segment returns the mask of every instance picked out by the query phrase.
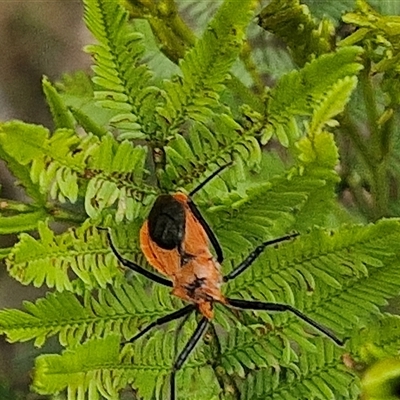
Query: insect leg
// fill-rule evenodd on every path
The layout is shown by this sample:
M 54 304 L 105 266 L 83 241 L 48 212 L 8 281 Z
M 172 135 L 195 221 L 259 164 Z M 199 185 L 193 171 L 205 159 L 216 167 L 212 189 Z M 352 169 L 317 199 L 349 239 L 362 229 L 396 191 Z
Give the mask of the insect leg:
M 175 331 L 174 346 L 174 353 L 173 357 L 175 360 L 177 356 L 178 346 L 178 339 L 182 331 L 183 327 L 186 323 L 191 314 L 190 313 L 185 315 L 179 323 Z
M 114 254 L 121 263 L 122 264 L 127 267 L 153 281 L 166 286 L 171 287 L 173 286 L 172 282 L 149 271 L 135 263 L 128 260 L 122 257 L 114 245 L 112 239 L 111 234 L 109 230 L 107 230 L 107 237 L 111 248 Z
M 175 376 L 177 371 L 179 370 L 187 359 L 190 354 L 205 332 L 208 326 L 209 320 L 204 316 L 199 322 L 194 332 L 186 345 L 178 356 L 173 366 L 170 378 L 170 400 L 176 400 Z
M 190 304 L 178 310 L 159 318 L 151 323 L 143 329 L 127 342 L 127 343 L 131 343 L 135 341 L 141 337 L 149 331 L 154 327 L 162 325 L 171 321 L 175 320 L 188 314 L 195 309 L 195 305 L 194 304 Z
M 187 203 L 191 211 L 196 218 L 202 226 L 204 229 L 209 239 L 215 250 L 217 257 L 217 259 L 218 263 L 222 263 L 224 257 L 223 256 L 222 248 L 221 247 L 218 240 L 215 235 L 211 228 L 206 221 L 193 201 L 189 198 Z
M 233 299 L 227 298 L 227 303 L 232 306 L 239 309 L 257 310 L 272 311 L 276 311 L 281 312 L 288 311 L 292 313 L 302 320 L 306 322 L 317 330 L 321 332 L 327 336 L 335 342 L 338 346 L 343 346 L 343 341 L 338 338 L 333 334 L 326 328 L 303 313 L 290 305 L 278 303 L 274 303 L 255 301 L 237 299 Z
M 225 276 L 223 277 L 224 283 L 235 278 L 242 273 L 251 266 L 254 261 L 259 257 L 266 247 L 280 242 L 289 240 L 299 235 L 298 233 L 293 233 L 295 234 L 290 234 L 279 238 L 267 241 L 261 244 L 255 248 L 255 250 L 250 253 L 247 258 L 238 265 L 235 269 Z

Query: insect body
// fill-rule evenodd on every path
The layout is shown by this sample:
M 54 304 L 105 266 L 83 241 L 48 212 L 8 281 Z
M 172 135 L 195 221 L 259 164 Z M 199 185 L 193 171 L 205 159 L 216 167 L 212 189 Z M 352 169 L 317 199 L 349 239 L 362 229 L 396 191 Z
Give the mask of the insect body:
M 220 269 L 220 264 L 214 258 L 208 247 L 208 236 L 203 226 L 204 220 L 198 220 L 192 211 L 195 206 L 187 195 L 181 193 L 177 193 L 173 195 L 162 195 L 156 201 L 149 215 L 148 219 L 143 225 L 140 232 L 140 241 L 142 250 L 150 264 L 163 274 L 168 276 L 172 279 L 173 289 L 172 293 L 182 299 L 196 304 L 200 313 L 209 319 L 213 318 L 212 307 L 213 302 L 226 303 L 221 293 L 220 288 L 223 281 Z
M 218 241 L 213 232 L 191 199 L 191 195 L 195 193 L 226 166 L 220 168 L 188 195 L 181 193 L 176 193 L 172 195 L 162 195 L 158 197 L 140 231 L 140 242 L 143 253 L 150 264 L 169 279 L 157 275 L 130 261 L 123 258 L 114 246 L 108 233 L 111 247 L 115 255 L 122 264 L 156 282 L 172 288 L 172 294 L 190 303 L 186 306 L 154 321 L 143 329 L 129 341 L 134 342 L 154 327 L 182 317 L 194 311 L 202 315 L 194 332 L 186 345 L 178 356 L 173 366 L 170 379 L 171 393 L 171 400 L 176 400 L 175 381 L 175 374 L 181 367 L 205 332 L 213 316 L 213 305 L 218 302 L 228 307 L 241 309 L 275 311 L 287 311 L 292 313 L 332 339 L 337 345 L 343 345 L 342 341 L 335 337 L 329 330 L 290 305 L 285 304 L 226 298 L 221 292 L 221 284 L 235 278 L 246 270 L 264 250 L 268 246 L 290 239 L 298 235 L 293 234 L 261 243 L 235 268 L 228 275 L 222 276 L 220 264 L 223 260 L 223 253 Z M 212 256 L 209 247 L 209 241 L 213 246 L 217 257 Z

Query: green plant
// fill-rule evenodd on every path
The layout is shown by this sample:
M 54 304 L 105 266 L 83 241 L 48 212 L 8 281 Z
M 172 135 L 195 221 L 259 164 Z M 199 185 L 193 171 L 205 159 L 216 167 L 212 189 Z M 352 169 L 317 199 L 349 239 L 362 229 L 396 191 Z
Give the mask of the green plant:
M 333 134 L 363 71 L 366 54 L 362 47 L 343 44 L 336 50 L 331 40 L 335 27 L 326 19 L 318 25 L 296 1 L 273 2 L 260 13 L 261 25 L 287 40 L 294 60 L 301 66 L 281 76 L 274 87 L 265 92 L 243 38 L 257 6 L 253 0 L 225 0 L 198 40 L 184 23 L 173 1 L 156 2 L 131 0 L 125 5 L 133 17 L 144 17 L 149 21 L 128 21 L 128 12 L 115 1 L 85 0 L 85 21 L 98 43 L 87 47 L 94 60 L 92 81 L 80 73 L 66 77 L 56 86 L 44 77 L 43 88 L 54 119 L 55 130 L 18 121 L 5 122 L 0 125 L 0 155 L 32 200 L 25 203 L 1 199 L 0 234 L 20 233 L 18 242 L 13 248 L 1 249 L 9 274 L 24 285 L 46 286 L 53 291 L 35 302 L 24 302 L 22 310 L 0 310 L 0 331 L 11 342 L 33 340 L 38 347 L 54 335 L 65 349 L 59 354 L 43 354 L 36 359 L 32 389 L 41 394 L 53 394 L 67 389 L 68 399 L 118 399 L 123 388 L 131 385 L 137 399 L 168 398 L 168 375 L 174 358 L 174 322 L 168 326 L 168 335 L 160 329 L 132 344 L 120 346 L 147 323 L 181 306 L 164 287 L 159 287 L 135 275 L 123 275 L 100 227 L 111 227 L 119 251 L 145 266 L 138 244 L 138 232 L 156 196 L 163 191 L 190 190 L 218 166 L 232 160 L 235 164 L 196 195 L 196 201 L 222 244 L 226 258 L 223 268 L 226 273 L 260 242 L 296 230 L 302 235 L 294 241 L 267 250 L 249 270 L 224 288 L 229 296 L 290 303 L 348 340 L 344 351 L 291 316 L 286 314 L 246 313 L 237 316 L 217 306 L 216 329 L 211 329 L 178 376 L 179 398 L 206 399 L 356 399 L 360 391 L 359 377 L 341 361 L 345 350 L 361 358 L 360 331 L 374 314 L 379 321 L 383 317 L 379 308 L 400 292 L 399 253 L 400 220 L 392 218 L 361 226 L 360 212 L 353 216 L 337 200 L 339 152 Z M 280 22 L 294 19 L 305 25 L 304 36 L 294 37 L 279 28 L 291 27 Z M 258 88 L 254 93 L 231 70 L 248 71 Z M 194 328 L 195 321 L 189 318 L 177 341 L 184 344 Z M 67 223 L 68 230 L 57 234 L 50 228 L 54 221 Z M 263 144 L 279 143 L 285 154 L 263 150 Z M 158 52 L 151 41 L 150 26 L 164 47 Z M 149 66 L 156 64 L 164 75 L 153 73 Z M 34 237 L 25 231 L 38 231 Z

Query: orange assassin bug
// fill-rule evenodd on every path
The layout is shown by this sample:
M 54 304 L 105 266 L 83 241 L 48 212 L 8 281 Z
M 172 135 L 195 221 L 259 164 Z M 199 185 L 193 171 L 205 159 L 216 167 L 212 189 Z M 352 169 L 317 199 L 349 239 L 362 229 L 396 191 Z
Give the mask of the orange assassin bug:
M 235 268 L 225 276 L 222 275 L 220 265 L 223 260 L 223 252 L 216 237 L 191 198 L 198 191 L 230 163 L 219 168 L 187 195 L 183 193 L 165 194 L 158 197 L 140 231 L 140 242 L 141 248 L 148 262 L 161 273 L 172 280 L 167 279 L 146 269 L 122 257 L 114 245 L 108 230 L 108 238 L 112 251 L 123 265 L 158 283 L 172 288 L 172 294 L 190 303 L 186 306 L 154 321 L 138 332 L 129 342 L 137 340 L 153 328 L 188 315 L 194 311 L 202 315 L 193 334 L 173 364 L 170 380 L 170 400 L 176 400 L 175 376 L 206 331 L 213 317 L 213 303 L 219 303 L 232 308 L 245 310 L 286 311 L 290 312 L 330 338 L 338 345 L 343 345 L 342 341 L 335 336 L 326 328 L 290 305 L 286 304 L 227 298 L 221 293 L 221 285 L 235 278 L 249 268 L 254 261 L 259 257 L 267 246 L 273 245 L 297 237 L 297 233 L 291 234 L 261 243 Z M 208 241 L 212 244 L 216 254 L 215 259 L 210 251 Z

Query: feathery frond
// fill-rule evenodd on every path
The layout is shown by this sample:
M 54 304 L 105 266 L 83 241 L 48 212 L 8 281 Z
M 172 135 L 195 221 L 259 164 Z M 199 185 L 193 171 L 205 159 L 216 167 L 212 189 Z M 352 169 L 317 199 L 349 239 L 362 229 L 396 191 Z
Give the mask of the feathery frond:
M 334 31 L 333 24 L 325 17 L 318 25 L 305 4 L 301 4 L 299 0 L 273 0 L 259 13 L 259 24 L 262 28 L 271 32 L 283 39 L 291 51 L 294 61 L 300 66 L 304 65 L 306 61 L 311 61 L 313 57 L 317 57 L 333 50 L 332 39 Z
M 51 135 L 46 128 L 15 121 L 2 124 L 0 134 L 0 144 L 8 155 L 14 158 L 19 164 L 30 167 L 30 176 L 33 183 L 38 184 L 42 193 L 49 193 L 52 198 L 64 202 L 68 200 L 73 203 L 77 200 L 79 191 L 78 182 L 79 174 L 83 173 L 94 141 L 92 136 L 81 139 L 72 130 L 58 129 Z
M 234 121 L 227 115 L 223 114 L 215 118 L 215 122 L 212 130 L 200 123 L 193 123 L 187 138 L 178 135 L 165 147 L 166 159 L 165 172 L 161 174 L 160 181 L 164 187 L 177 187 L 194 188 L 204 176 L 204 172 L 216 170 L 220 166 L 229 162 L 233 159 L 237 160 L 234 167 L 230 168 L 222 177 L 229 175 L 231 188 L 235 188 L 242 175 L 239 169 L 242 165 L 241 160 L 246 157 L 249 161 L 248 166 L 252 169 L 261 162 L 261 150 L 259 144 L 252 135 L 248 134 Z M 215 183 L 211 182 L 205 190 L 209 189 Z M 230 182 L 225 182 L 228 186 Z
M 44 285 L 59 291 L 82 291 L 82 285 L 88 289 L 96 287 L 104 287 L 112 282 L 119 273 L 116 260 L 110 250 L 106 249 L 106 241 L 104 233 L 87 224 L 79 228 L 71 230 L 61 235 L 55 236 L 54 232 L 42 221 L 38 226 L 40 237 L 39 241 L 27 234 L 21 234 L 19 241 L 7 258 L 6 262 L 9 274 L 24 285 L 31 284 L 37 287 Z M 74 276 L 70 276 L 72 271 Z
M 333 343 L 317 338 L 314 340 L 316 348 L 316 352 L 311 353 L 307 352 L 300 354 L 298 364 L 285 367 L 280 369 L 272 367 L 268 368 L 262 368 L 257 371 L 251 372 L 243 384 L 241 391 L 241 400 L 248 400 L 252 399 L 257 400 L 265 399 L 272 400 L 303 400 L 314 399 L 335 400 L 339 399 L 344 400 L 353 400 L 357 399 L 359 394 L 358 379 L 347 370 L 340 360 L 340 352 Z
M 358 226 L 342 228 L 336 232 L 326 232 L 317 228 L 307 235 L 303 235 L 292 242 L 280 245 L 278 249 L 266 250 L 252 268 L 229 284 L 227 291 L 228 296 L 239 296 L 247 298 L 260 297 L 261 300 L 280 301 L 294 305 L 339 334 L 349 333 L 354 326 L 379 311 L 378 307 L 385 305 L 387 299 L 395 296 L 399 293 L 400 275 L 398 271 L 399 255 L 395 248 L 400 232 L 399 220 L 384 220 L 376 224 L 364 227 Z M 264 288 L 261 292 L 260 287 Z
M 231 0 L 224 2 L 203 34 L 202 38 L 198 40 L 192 49 L 188 51 L 180 64 L 183 77 L 172 81 L 165 81 L 166 105 L 157 111 L 169 122 L 169 131 L 172 132 L 188 118 L 204 123 L 208 122 L 212 118 L 215 109 L 225 110 L 219 100 L 219 94 L 224 88 L 224 83 L 231 68 L 239 53 L 244 38 L 245 30 L 251 18 L 251 13 L 256 3 L 252 0 L 244 0 L 239 3 Z
M 51 293 L 33 303 L 29 302 L 24 303 L 25 311 L 15 310 L 0 310 L 0 332 L 5 333 L 10 341 L 26 341 L 34 339 L 36 346 L 41 346 L 50 336 L 59 335 L 59 342 L 65 346 L 74 346 L 85 338 L 105 336 L 116 333 L 127 339 L 131 338 L 140 326 L 166 314 L 174 310 L 174 303 L 181 304 L 169 295 L 167 289 L 157 287 L 152 290 L 152 296 L 147 295 L 145 288 L 144 280 L 136 277 L 132 281 L 93 291 L 85 290 L 82 296 L 67 291 Z
M 267 105 L 268 122 L 263 131 L 261 139 L 265 144 L 275 133 L 278 140 L 285 146 L 297 139 L 299 135 L 295 118 L 299 116 L 307 117 L 312 115 L 316 107 L 320 107 L 322 102 L 334 105 L 338 100 L 335 85 L 345 85 L 344 97 L 340 98 L 340 106 L 333 109 L 337 112 L 329 115 L 329 120 L 345 105 L 354 86 L 354 77 L 362 67 L 357 61 L 362 49 L 355 47 L 346 47 L 334 53 L 325 54 L 305 65 L 301 70 L 292 72 L 283 76 L 269 93 Z M 324 123 L 330 121 L 325 119 Z
M 85 198 L 85 208 L 89 216 L 95 219 L 99 217 L 103 211 L 108 209 L 116 204 L 117 208 L 115 218 L 119 222 L 125 218 L 132 220 L 143 214 L 148 210 L 142 206 L 147 206 L 155 199 L 156 189 L 146 184 L 144 181 L 146 174 L 145 164 L 147 152 L 147 148 L 140 146 L 133 146 L 130 142 L 126 140 L 120 143 L 115 140 L 111 135 L 106 135 L 101 140 L 100 144 L 93 150 L 88 168 L 86 172 L 91 179 L 88 185 Z
M 115 110 L 115 114 L 110 123 L 122 132 L 129 132 L 129 137 L 139 139 L 147 138 L 149 133 L 154 130 L 154 106 L 149 106 L 159 98 L 159 89 L 150 85 L 151 74 L 146 65 L 139 63 L 144 50 L 141 40 L 142 34 L 133 31 L 127 20 L 128 15 L 125 9 L 116 2 L 101 0 L 85 0 L 85 20 L 88 27 L 99 43 L 95 45 L 90 45 L 85 48 L 92 55 L 96 64 L 93 68 L 95 75 L 93 81 L 98 87 L 95 91 L 95 98 L 101 106 Z

